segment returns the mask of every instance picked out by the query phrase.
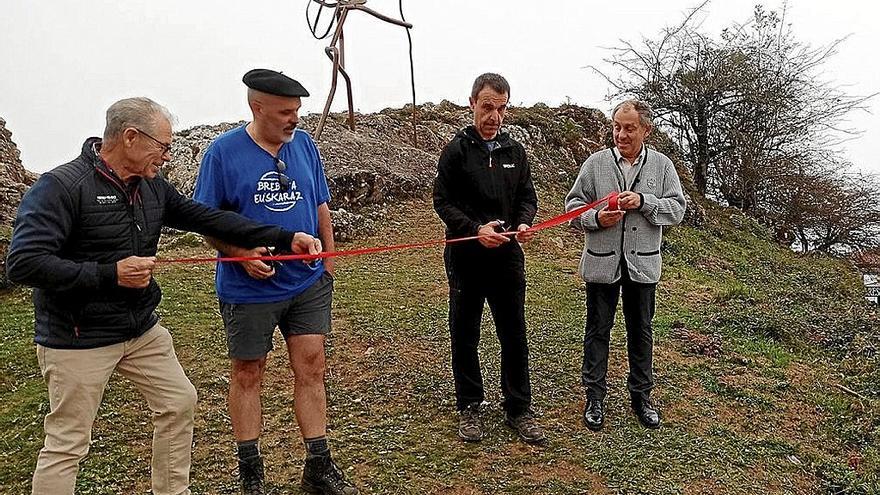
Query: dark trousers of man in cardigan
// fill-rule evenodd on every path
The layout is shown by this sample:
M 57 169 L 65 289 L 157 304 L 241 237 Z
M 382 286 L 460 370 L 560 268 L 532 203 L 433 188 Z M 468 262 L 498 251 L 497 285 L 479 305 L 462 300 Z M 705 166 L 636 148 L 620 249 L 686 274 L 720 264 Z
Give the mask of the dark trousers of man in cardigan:
M 607 391 L 606 380 L 609 352 L 610 336 L 614 321 L 618 300 L 621 295 L 626 330 L 629 371 L 627 383 L 632 398 L 647 398 L 654 385 L 652 366 L 653 342 L 652 321 L 655 310 L 655 298 L 656 284 L 637 283 L 630 280 L 625 262 L 621 268 L 622 276 L 617 282 L 609 284 L 588 283 L 586 287 L 587 314 L 584 341 L 584 353 L 582 369 L 582 383 L 586 390 L 600 400 L 604 400 Z

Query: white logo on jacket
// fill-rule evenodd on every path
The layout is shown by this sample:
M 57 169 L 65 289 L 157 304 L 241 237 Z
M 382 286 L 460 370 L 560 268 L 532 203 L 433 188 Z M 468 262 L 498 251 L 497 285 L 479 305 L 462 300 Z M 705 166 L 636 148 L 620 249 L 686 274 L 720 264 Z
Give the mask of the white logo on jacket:
M 502 164 L 502 167 L 506 169 L 510 169 L 515 168 L 515 164 L 511 163 L 505 163 L 507 164 Z
M 302 199 L 302 193 L 298 191 L 296 181 L 289 179 L 289 190 L 284 191 L 279 179 L 280 175 L 278 171 L 271 171 L 264 174 L 258 181 L 256 185 L 256 191 L 254 195 L 254 203 L 258 205 L 262 204 L 266 208 L 271 211 L 278 212 L 284 212 L 293 208 L 298 201 Z

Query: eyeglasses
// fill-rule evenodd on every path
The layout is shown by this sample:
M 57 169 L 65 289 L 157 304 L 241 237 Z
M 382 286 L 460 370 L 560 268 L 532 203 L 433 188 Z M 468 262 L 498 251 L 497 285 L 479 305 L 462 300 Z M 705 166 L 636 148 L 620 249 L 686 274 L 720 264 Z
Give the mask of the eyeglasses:
M 286 176 L 284 172 L 286 171 L 287 167 L 286 163 L 278 157 L 273 157 L 274 163 L 279 176 L 278 178 L 281 186 L 282 190 L 286 191 L 289 190 L 291 185 L 289 177 Z
M 152 140 L 161 146 L 163 155 L 170 154 L 171 147 L 171 143 L 165 143 L 152 136 L 144 131 L 140 129 L 135 127 L 134 129 L 138 132 L 144 135 Z

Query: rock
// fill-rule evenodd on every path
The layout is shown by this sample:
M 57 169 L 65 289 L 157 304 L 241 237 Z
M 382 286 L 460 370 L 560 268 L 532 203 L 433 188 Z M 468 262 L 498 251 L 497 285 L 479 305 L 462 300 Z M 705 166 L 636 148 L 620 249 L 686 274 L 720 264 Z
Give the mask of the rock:
M 12 133 L 7 129 L 5 120 L 0 117 L 0 288 L 9 287 L 9 282 L 6 276 L 5 262 L 9 241 L 9 234 L 14 221 L 18 206 L 25 192 L 35 182 L 37 175 L 25 169 L 20 160 L 20 153 L 16 145 L 12 140 Z
M 367 234 L 373 231 L 375 227 L 375 222 L 366 216 L 350 212 L 341 208 L 337 210 L 331 210 L 331 217 L 333 221 L 334 231 L 334 240 L 341 242 L 345 242 Z
M 469 124 L 472 118 L 470 109 L 444 100 L 437 104 L 427 103 L 416 107 L 417 121 L 414 141 L 412 123 L 412 106 L 385 109 L 378 113 L 355 116 L 356 132 L 347 129 L 345 114 L 332 114 L 328 119 L 321 138 L 317 143 L 325 162 L 335 229 L 341 241 L 370 233 L 374 226 L 381 225 L 386 207 L 408 199 L 425 198 L 430 195 L 438 158 L 443 148 L 461 128 Z M 566 190 L 571 186 L 584 160 L 592 153 L 611 144 L 610 123 L 601 111 L 574 105 L 564 105 L 554 108 L 537 104 L 531 107 L 512 107 L 505 122 L 506 130 L 526 148 L 536 185 L 539 189 Z M 172 148 L 173 159 L 163 169 L 163 173 L 183 194 L 192 195 L 200 161 L 211 142 L 220 134 L 245 122 L 196 126 L 176 132 Z M 0 126 L 0 173 L 4 174 L 0 189 L 0 221 L 10 225 L 22 195 L 37 177 L 21 166 L 18 151 L 4 125 Z M 658 132 L 651 135 L 650 144 L 673 159 L 682 178 L 689 204 L 685 220 L 687 225 L 700 226 L 705 220 L 705 208 L 695 198 L 700 198 L 675 146 L 667 136 Z M 313 134 L 320 116 L 311 115 L 301 118 L 300 127 Z M 558 199 L 557 211 L 562 209 L 562 198 Z
M 18 205 L 27 189 L 35 182 L 37 175 L 25 169 L 20 160 L 20 153 L 16 145 L 12 140 L 12 134 L 6 127 L 6 121 L 0 118 L 0 226 L 11 227 L 14 221 Z
M 215 138 L 224 132 L 244 124 L 245 121 L 235 123 L 223 123 L 215 125 L 201 125 L 182 130 L 175 133 L 175 138 L 172 143 L 171 153 L 173 158 L 171 162 L 162 167 L 162 174 L 184 194 L 191 196 L 194 188 L 198 167 L 206 149 Z
M 713 358 L 718 358 L 722 354 L 723 348 L 723 339 L 718 333 L 704 334 L 697 331 L 687 329 L 683 323 L 679 321 L 675 321 L 672 325 L 671 335 L 673 339 L 682 343 L 687 352 Z
M 389 204 L 430 195 L 438 158 L 443 148 L 459 129 L 471 123 L 471 109 L 444 100 L 438 104 L 427 103 L 416 107 L 417 121 L 414 144 L 412 122 L 412 106 L 385 109 L 378 113 L 355 116 L 356 132 L 347 129 L 345 114 L 331 114 L 317 143 L 325 164 L 325 170 L 331 192 L 331 209 L 338 212 L 333 218 L 337 235 L 348 237 L 370 233 L 368 218 Z M 512 108 L 506 120 L 506 130 L 526 148 L 536 185 L 566 190 L 574 180 L 584 160 L 592 153 L 610 144 L 610 123 L 599 110 L 564 104 L 556 109 L 538 103 L 532 107 Z M 173 146 L 173 160 L 165 166 L 165 175 L 185 194 L 192 194 L 199 163 L 206 148 L 217 135 L 243 123 L 193 127 L 178 132 Z M 688 225 L 701 225 L 704 220 L 704 209 L 689 198 Z M 319 120 L 318 114 L 301 118 L 300 127 L 313 134 Z M 659 132 L 651 145 L 674 151 L 674 145 Z M 694 190 L 686 167 L 679 166 L 689 195 Z M 365 216 L 364 209 L 372 210 Z

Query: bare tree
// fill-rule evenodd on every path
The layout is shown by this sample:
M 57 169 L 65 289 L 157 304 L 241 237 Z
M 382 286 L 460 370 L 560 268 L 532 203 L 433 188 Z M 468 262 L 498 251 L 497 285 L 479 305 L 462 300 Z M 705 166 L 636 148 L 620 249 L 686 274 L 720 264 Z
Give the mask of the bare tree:
M 740 101 L 726 108 L 723 120 L 727 149 L 714 164 L 711 184 L 726 202 L 756 216 L 761 216 L 769 206 L 762 201 L 764 185 L 792 173 L 779 165 L 795 164 L 797 173 L 802 174 L 808 169 L 837 168 L 840 142 L 858 133 L 840 125 L 847 114 L 856 109 L 863 108 L 868 97 L 847 96 L 836 86 L 820 79 L 818 74 L 826 60 L 835 54 L 841 40 L 816 49 L 795 40 L 789 25 L 778 14 L 756 7 L 751 22 L 724 31 L 721 36 L 727 50 L 738 61 Z
M 836 86 L 821 80 L 819 70 L 843 40 L 818 48 L 797 41 L 782 14 L 756 7 L 749 22 L 728 27 L 716 38 L 701 32 L 698 15 L 709 2 L 705 2 L 690 12 L 678 26 L 665 29 L 657 39 L 643 38 L 637 45 L 624 39 L 605 61 L 613 70 L 594 69 L 610 83 L 613 89 L 611 97 L 633 96 L 650 102 L 655 109 L 660 123 L 682 147 L 692 167 L 695 184 L 702 193 L 719 196 L 731 205 L 758 216 L 765 207 L 761 202 L 763 185 L 779 173 L 778 163 L 800 161 L 834 153 L 834 145 L 856 133 L 840 125 L 851 110 L 862 108 L 869 97 L 848 96 Z
M 794 175 L 787 178 L 775 188 L 779 195 L 768 212 L 769 220 L 774 226 L 779 239 L 802 252 L 815 251 L 842 254 L 880 248 L 880 206 L 877 202 L 877 192 L 880 187 L 876 177 L 862 174 L 851 175 L 842 173 L 832 174 L 827 171 L 823 177 L 815 174 Z
M 611 76 L 596 67 L 591 67 L 607 80 L 614 90 L 611 97 L 632 96 L 651 103 L 661 124 L 670 130 L 673 137 L 680 144 L 693 168 L 693 177 L 698 190 L 705 195 L 707 188 L 708 167 L 728 146 L 715 135 L 723 122 L 717 118 L 722 114 L 723 108 L 739 96 L 731 93 L 730 88 L 736 88 L 735 75 L 715 41 L 697 31 L 692 25 L 696 16 L 708 2 L 704 3 L 690 12 L 678 26 L 665 29 L 658 40 L 643 38 L 638 45 L 623 39 L 621 47 L 608 49 L 613 53 L 605 61 L 618 74 Z

